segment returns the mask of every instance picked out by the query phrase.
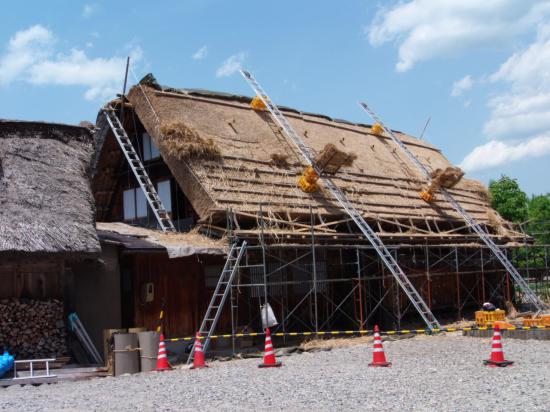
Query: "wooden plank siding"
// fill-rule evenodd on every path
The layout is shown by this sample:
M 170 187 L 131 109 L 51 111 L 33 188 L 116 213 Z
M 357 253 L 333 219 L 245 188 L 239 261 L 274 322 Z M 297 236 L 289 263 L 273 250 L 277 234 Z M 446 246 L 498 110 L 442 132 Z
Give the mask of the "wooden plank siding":
M 205 286 L 204 268 L 210 265 L 223 265 L 224 261 L 222 257 L 218 258 L 201 256 L 200 260 L 195 256 L 172 259 L 162 255 L 138 255 L 133 258 L 132 266 L 133 274 L 134 304 L 135 311 L 134 320 L 135 326 L 142 326 L 155 331 L 159 323 L 159 315 L 164 303 L 164 314 L 163 331 L 166 336 L 173 337 L 189 336 L 194 334 L 199 328 L 213 290 Z M 154 285 L 154 302 L 146 303 L 142 302 L 141 295 L 141 285 L 151 281 Z M 220 328 L 226 328 L 226 319 L 220 324 Z

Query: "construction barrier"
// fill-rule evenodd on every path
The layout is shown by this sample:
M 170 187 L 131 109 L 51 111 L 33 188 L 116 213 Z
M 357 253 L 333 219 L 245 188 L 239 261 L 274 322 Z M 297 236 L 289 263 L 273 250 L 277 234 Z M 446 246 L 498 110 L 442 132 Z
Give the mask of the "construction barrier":
M 362 336 L 367 335 L 373 335 L 374 330 L 347 330 L 345 331 L 330 331 L 308 332 L 280 332 L 271 334 L 272 337 L 294 337 L 299 336 L 312 337 L 340 336 L 339 335 L 349 336 L 356 335 Z M 395 335 L 424 334 L 429 335 L 437 333 L 454 332 L 480 330 L 495 330 L 491 327 L 466 327 L 460 328 L 423 329 L 405 329 L 401 330 L 379 331 L 380 335 Z M 210 339 L 246 338 L 249 337 L 266 336 L 264 332 L 253 332 L 251 333 L 223 334 L 217 335 L 212 335 Z M 550 330 L 550 326 L 537 325 L 539 326 L 528 326 L 510 327 L 506 328 L 500 327 L 500 331 L 511 330 Z M 165 339 L 166 342 L 189 341 L 195 341 L 195 336 L 190 337 L 172 338 Z M 204 339 L 207 337 L 201 336 L 200 339 Z
M 493 326 L 495 321 L 504 321 L 506 314 L 504 310 L 497 310 L 491 311 L 483 311 L 483 310 L 475 312 L 475 318 L 477 326 Z

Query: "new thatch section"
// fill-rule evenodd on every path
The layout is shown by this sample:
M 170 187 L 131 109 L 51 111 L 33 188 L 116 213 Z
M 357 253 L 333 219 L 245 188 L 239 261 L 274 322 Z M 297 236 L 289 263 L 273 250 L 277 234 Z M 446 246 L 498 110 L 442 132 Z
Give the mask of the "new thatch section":
M 0 254 L 29 253 L 54 254 L 99 254 L 100 248 L 94 225 L 94 204 L 90 186 L 90 164 L 92 153 L 92 136 L 88 128 L 67 125 L 3 120 L 0 123 Z
M 151 75 L 146 81 L 132 88 L 127 97 L 132 109 L 160 149 L 163 159 L 203 222 L 216 222 L 225 225 L 225 213 L 229 209 L 239 213 L 251 215 L 257 214 L 261 206 L 264 214 L 285 220 L 308 220 L 311 206 L 316 215 L 328 220 L 342 218 L 345 212 L 319 182 L 321 189 L 317 193 L 306 194 L 297 187 L 297 181 L 307 165 L 267 112 L 257 112 L 250 107 L 251 98 L 201 90 L 162 88 Z M 423 227 L 453 222 L 454 227 L 463 226 L 462 217 L 441 197 L 430 203 L 423 201 L 418 194 L 428 184 L 415 166 L 388 137 L 373 134 L 370 125 L 352 123 L 280 107 L 289 121 L 320 161 L 324 161 L 333 181 L 343 190 L 354 205 L 368 219 L 383 221 L 417 222 L 429 222 Z M 487 196 L 487 189 L 479 182 L 467 179 L 459 179 L 449 191 L 477 221 L 491 228 L 496 221 Z M 429 170 L 446 170 L 452 166 L 439 150 L 428 143 L 399 132 L 395 132 Z M 188 147 L 190 142 L 212 148 L 205 157 L 200 150 L 176 150 L 165 147 L 168 140 L 172 148 L 179 145 Z M 175 123 L 189 132 L 183 138 L 173 139 L 173 133 L 164 133 Z M 493 233 L 509 233 L 505 221 L 499 220 L 501 227 L 494 228 Z M 99 201 L 97 207 L 104 207 Z

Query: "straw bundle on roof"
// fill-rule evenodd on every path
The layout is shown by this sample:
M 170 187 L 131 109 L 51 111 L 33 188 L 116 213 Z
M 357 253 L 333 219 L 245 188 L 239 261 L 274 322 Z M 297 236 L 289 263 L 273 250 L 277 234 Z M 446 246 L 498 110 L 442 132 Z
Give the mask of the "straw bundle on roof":
M 279 153 L 274 153 L 270 154 L 271 164 L 277 167 L 284 169 L 289 169 L 290 165 L 288 161 L 288 155 Z
M 314 161 L 317 167 L 321 170 L 325 172 L 330 174 L 334 174 L 343 166 L 352 166 L 355 159 L 357 159 L 357 155 L 353 153 L 347 153 L 338 149 L 332 144 L 328 142 L 323 149 L 316 157 Z
M 450 189 L 454 187 L 461 180 L 465 173 L 458 167 L 454 167 L 450 166 L 442 170 L 439 168 L 432 172 L 430 176 L 432 180 L 428 190 L 430 193 L 434 193 L 436 191 L 440 188 Z
M 221 154 L 220 150 L 211 138 L 204 139 L 193 129 L 180 122 L 172 122 L 161 126 L 162 137 L 159 143 L 159 148 L 165 153 L 180 160 L 197 159 L 202 159 L 211 160 L 219 158 Z

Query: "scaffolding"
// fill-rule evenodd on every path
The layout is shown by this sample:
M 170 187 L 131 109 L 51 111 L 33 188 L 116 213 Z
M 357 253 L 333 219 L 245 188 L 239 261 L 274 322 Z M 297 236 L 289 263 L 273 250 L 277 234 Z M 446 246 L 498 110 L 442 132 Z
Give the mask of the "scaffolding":
M 409 300 L 370 244 L 352 231 L 346 236 L 326 236 L 317 232 L 321 218 L 310 209 L 309 226 L 303 218 L 298 231 L 292 239 L 285 228 L 272 226 L 278 219 L 266 216 L 260 204 L 256 231 L 242 229 L 234 211 L 227 211 L 227 237 L 231 243 L 247 238 L 248 246 L 243 261 L 243 267 L 237 275 L 232 288 L 231 304 L 226 309 L 232 333 L 262 330 L 260 307 L 269 302 L 279 323 L 271 328 L 273 332 L 314 332 L 346 329 L 359 330 L 378 324 L 387 329 L 424 328 L 423 322 Z M 466 235 L 462 240 L 435 242 L 428 235 L 423 239 L 412 237 L 407 242 L 396 233 L 396 242 L 387 246 L 394 258 L 406 272 L 411 282 L 441 321 L 450 323 L 472 317 L 484 302 L 490 301 L 503 308 L 511 303 L 528 305 L 528 300 L 515 288 L 509 274 L 485 244 L 471 241 Z M 515 242 L 512 246 L 502 245 L 507 257 L 514 262 L 530 286 L 539 294 L 549 290 L 550 278 L 548 246 L 528 245 Z M 530 253 L 541 257 L 536 268 L 525 261 Z M 223 327 L 228 333 L 229 322 Z

